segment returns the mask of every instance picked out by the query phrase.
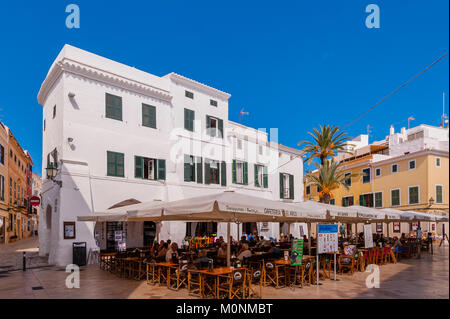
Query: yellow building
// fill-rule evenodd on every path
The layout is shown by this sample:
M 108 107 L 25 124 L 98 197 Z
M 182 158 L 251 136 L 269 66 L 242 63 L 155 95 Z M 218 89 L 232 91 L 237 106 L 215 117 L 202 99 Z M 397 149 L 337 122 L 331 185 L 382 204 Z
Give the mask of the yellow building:
M 340 170 L 347 174 L 359 174 L 359 176 L 351 178 L 348 182 L 349 190 L 342 187 L 332 191 L 332 204 L 343 206 L 358 205 L 377 208 L 391 208 L 404 210 L 439 213 L 449 213 L 449 170 L 448 129 L 421 125 L 409 130 L 402 129 L 402 133 L 394 133 L 392 127 L 390 134 L 385 140 L 368 145 L 368 135 L 359 136 L 348 143 L 348 148 L 353 154 L 339 154 L 335 159 L 340 162 Z M 319 200 L 318 191 L 315 186 L 305 186 L 305 199 Z M 441 233 L 436 224 L 428 223 L 425 225 L 421 225 L 423 230 Z M 409 232 L 409 225 L 402 225 L 399 232 Z M 393 225 L 389 226 L 392 235 Z
M 7 190 L 8 164 L 8 132 L 6 127 L 0 121 L 0 244 L 5 243 L 6 241 L 6 234 L 8 218 L 8 209 L 9 195 Z

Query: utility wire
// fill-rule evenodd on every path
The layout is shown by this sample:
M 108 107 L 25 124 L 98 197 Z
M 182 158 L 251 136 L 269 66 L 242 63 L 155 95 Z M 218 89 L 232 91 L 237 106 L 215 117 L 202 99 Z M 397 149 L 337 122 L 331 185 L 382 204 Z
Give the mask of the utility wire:
M 399 87 L 384 97 L 379 101 L 373 105 L 361 115 L 344 126 L 341 129 L 345 128 L 353 124 L 358 121 L 366 115 L 373 109 L 387 99 L 393 95 L 408 84 L 412 82 L 426 71 L 436 64 L 441 60 L 446 57 L 449 53 L 448 51 L 434 61 L 429 65 L 414 76 L 413 77 L 409 79 Z M 291 159 L 287 162 L 279 166 L 274 170 L 270 173 L 276 172 L 275 171 L 299 157 L 300 157 L 300 155 L 296 155 L 295 157 Z

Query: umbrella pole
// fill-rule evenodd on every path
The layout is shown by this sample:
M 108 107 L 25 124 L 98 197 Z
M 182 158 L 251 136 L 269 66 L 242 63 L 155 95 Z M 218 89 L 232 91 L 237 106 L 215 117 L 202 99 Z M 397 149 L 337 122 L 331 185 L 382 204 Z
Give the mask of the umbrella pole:
M 358 225 L 357 221 L 356 223 L 355 221 L 355 230 L 356 244 L 358 244 L 359 240 Z
M 230 261 L 231 251 L 230 234 L 230 222 L 227 222 L 227 267 L 230 267 L 231 265 Z
M 311 256 L 311 241 L 312 243 L 311 236 L 311 224 L 310 222 L 307 224 L 308 228 L 308 251 L 309 251 L 308 255 Z

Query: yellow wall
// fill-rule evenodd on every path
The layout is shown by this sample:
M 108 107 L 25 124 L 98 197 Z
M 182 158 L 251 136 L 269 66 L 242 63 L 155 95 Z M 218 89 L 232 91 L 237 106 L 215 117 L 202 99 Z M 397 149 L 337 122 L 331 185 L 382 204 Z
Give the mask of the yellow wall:
M 363 168 L 371 167 L 371 181 L 367 184 L 362 184 L 362 176 L 352 177 L 352 186 L 347 190 L 343 187 L 337 189 L 332 192 L 336 205 L 342 205 L 342 198 L 345 196 L 353 195 L 354 199 L 354 205 L 359 205 L 359 195 L 367 193 L 371 193 L 382 192 L 382 208 L 391 207 L 391 190 L 399 187 L 401 201 L 400 205 L 392 208 L 403 210 L 433 211 L 440 210 L 448 210 L 449 205 L 448 201 L 449 187 L 449 160 L 448 155 L 436 155 L 430 152 L 418 152 L 417 156 L 411 154 L 400 157 L 396 160 L 382 161 L 377 163 L 371 164 L 372 154 L 356 160 L 341 165 L 344 172 L 348 172 L 361 174 Z M 409 205 L 408 198 L 409 190 L 408 186 L 419 186 L 419 205 Z M 435 204 L 430 207 L 429 203 L 430 196 L 436 201 L 435 184 L 443 184 L 443 204 Z M 319 198 L 315 186 L 311 186 L 311 194 L 316 202 Z M 416 160 L 416 168 L 412 170 L 408 169 L 410 160 Z M 398 173 L 392 173 L 390 167 L 394 164 L 398 164 Z M 441 167 L 435 167 L 436 157 L 441 157 Z M 375 168 L 381 168 L 381 176 L 375 176 Z M 306 193 L 306 186 L 305 188 L 305 200 L 311 197 Z

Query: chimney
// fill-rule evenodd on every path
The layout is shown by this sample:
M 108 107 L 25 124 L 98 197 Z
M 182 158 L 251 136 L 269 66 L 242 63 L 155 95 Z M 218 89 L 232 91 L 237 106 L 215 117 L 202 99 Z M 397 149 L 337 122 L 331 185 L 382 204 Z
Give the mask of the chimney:
M 403 127 L 401 129 L 401 134 L 404 135 L 406 134 L 406 129 L 407 128 Z
M 393 125 L 391 125 L 390 128 L 390 135 L 391 135 L 395 134 L 395 130 Z

